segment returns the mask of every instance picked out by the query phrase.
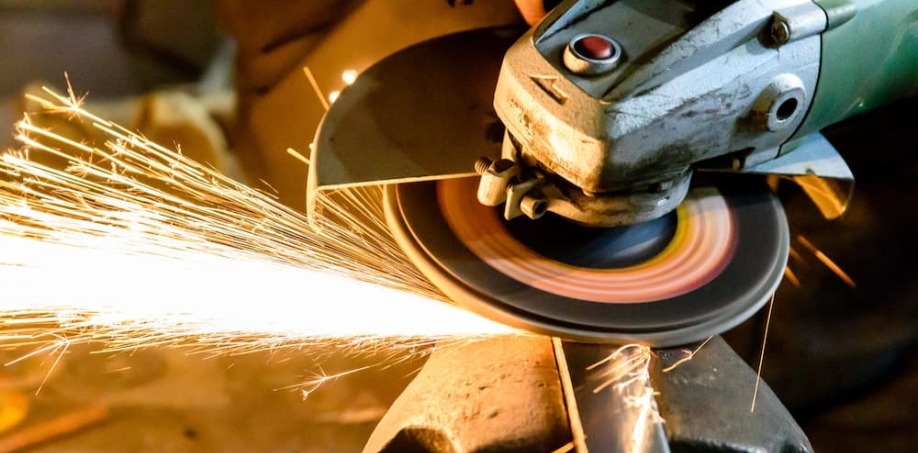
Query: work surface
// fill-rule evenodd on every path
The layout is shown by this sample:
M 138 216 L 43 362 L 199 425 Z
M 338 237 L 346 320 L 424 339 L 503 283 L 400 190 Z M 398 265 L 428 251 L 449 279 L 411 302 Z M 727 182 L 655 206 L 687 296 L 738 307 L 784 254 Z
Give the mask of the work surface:
M 267 351 L 239 356 L 211 358 L 174 349 L 151 349 L 128 354 L 94 354 L 89 346 L 75 346 L 52 368 L 56 355 L 44 355 L 0 369 L 0 429 L 0 450 L 27 435 L 35 442 L 33 451 L 50 452 L 330 452 L 359 451 L 382 415 L 421 363 L 416 359 L 394 365 L 382 371 L 369 370 L 330 381 L 304 399 L 301 385 L 323 370 L 329 374 L 379 362 L 380 358 L 344 359 L 329 356 L 319 368 L 312 353 L 307 356 L 294 350 Z M 61 425 L 74 429 L 71 435 L 55 436 L 52 431 Z M 4 362 L 23 356 L 22 352 L 3 353 Z M 48 381 L 36 396 L 36 389 L 47 375 Z
M 0 433 L 0 450 L 30 431 L 36 447 L 25 451 L 46 452 L 353 452 L 359 452 L 380 417 L 423 361 L 417 360 L 396 364 L 386 369 L 364 371 L 330 381 L 304 399 L 301 391 L 289 387 L 303 383 L 319 371 L 314 360 L 294 350 L 255 353 L 242 356 L 211 358 L 174 349 L 152 349 L 129 354 L 92 354 L 89 347 L 73 347 L 61 360 L 38 395 L 33 392 L 47 374 L 55 356 L 44 356 L 1 369 L 0 424 L 11 427 Z M 913 359 L 892 380 L 870 394 L 813 419 L 804 425 L 817 451 L 904 451 L 915 442 L 915 395 L 918 391 L 918 360 Z M 346 359 L 330 357 L 323 366 L 328 374 L 377 362 L 380 358 Z M 64 422 L 75 431 L 70 435 L 54 436 L 50 430 Z M 79 419 L 99 417 L 96 423 L 80 426 Z M 20 353 L 4 353 L 4 360 L 19 357 Z

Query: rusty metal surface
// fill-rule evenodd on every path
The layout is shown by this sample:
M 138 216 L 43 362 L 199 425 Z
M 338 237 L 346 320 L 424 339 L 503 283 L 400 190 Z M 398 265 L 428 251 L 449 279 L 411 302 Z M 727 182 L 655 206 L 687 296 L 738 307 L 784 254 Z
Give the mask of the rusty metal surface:
M 600 453 L 630 450 L 635 408 L 613 387 L 595 393 L 605 375 L 591 366 L 615 353 L 617 346 L 557 341 L 554 355 L 551 341 L 546 336 L 490 339 L 436 352 L 375 429 L 364 453 L 413 451 L 443 453 L 464 453 L 488 451 L 553 451 L 569 443 L 574 451 Z M 766 384 L 760 384 L 755 413 L 749 410 L 756 377 L 754 371 L 719 337 L 714 337 L 690 360 L 667 372 L 662 371 L 686 355 L 681 349 L 656 350 L 650 370 L 659 409 L 665 423 L 651 426 L 640 448 L 649 452 L 687 451 L 737 453 L 746 452 L 803 453 L 813 449 L 797 423 Z
M 658 404 L 672 448 L 677 451 L 734 452 L 752 452 L 798 453 L 814 451 L 807 437 L 778 398 L 764 382 L 759 386 L 755 412 L 750 411 L 756 374 L 720 337 L 714 337 L 689 361 L 683 363 L 668 373 L 662 370 L 686 355 L 678 349 L 657 351 L 659 359 L 652 369 L 652 379 L 655 390 L 659 392 Z
M 365 448 L 364 453 L 417 451 L 426 452 L 479 452 L 490 451 L 513 452 L 555 451 L 572 441 L 550 338 L 544 337 L 503 337 L 443 348 L 433 354 L 424 368 L 392 407 L 377 427 Z

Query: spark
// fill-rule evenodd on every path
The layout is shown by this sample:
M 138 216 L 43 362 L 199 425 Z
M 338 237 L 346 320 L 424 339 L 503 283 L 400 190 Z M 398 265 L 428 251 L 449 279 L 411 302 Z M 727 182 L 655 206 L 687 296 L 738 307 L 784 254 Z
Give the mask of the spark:
M 35 395 L 38 395 L 47 383 L 50 377 L 58 366 L 61 360 L 69 349 L 71 342 L 69 339 L 65 338 L 58 334 L 52 333 L 49 335 L 57 339 L 56 340 L 46 344 L 39 348 L 18 358 L 5 363 L 4 366 L 11 366 L 23 361 L 31 357 L 42 354 L 56 355 L 56 356 L 48 371 L 36 389 Z
M 673 363 L 669 366 L 660 370 L 664 373 L 668 373 L 674 370 L 684 363 L 693 360 L 695 356 L 713 337 L 709 337 L 700 344 L 700 345 L 693 350 L 687 349 L 682 349 L 682 351 L 685 355 L 681 358 Z
M 84 110 L 71 89 L 65 97 L 45 88 L 42 96 L 32 96 L 48 114 L 68 112 L 67 120 L 90 125 L 106 138 L 99 146 L 60 135 L 38 124 L 41 114 L 19 121 L 16 134 L 23 148 L 0 155 L 0 282 L 5 297 L 0 318 L 0 346 L 33 345 L 36 351 L 64 351 L 76 341 L 103 341 L 113 351 L 152 346 L 183 346 L 216 354 L 248 352 L 284 346 L 339 345 L 344 349 L 360 351 L 406 350 L 444 340 L 508 334 L 515 331 L 452 306 L 404 256 L 384 225 L 380 187 L 350 189 L 323 199 L 321 206 L 327 215 L 311 225 L 304 215 L 283 205 L 268 194 L 235 181 L 213 169 Z M 46 345 L 50 334 L 55 338 L 51 349 Z
M 329 111 L 330 106 L 316 80 L 312 72 L 308 66 L 304 66 L 303 69 L 304 73 L 317 96 L 323 106 L 324 110 Z
M 347 85 L 352 85 L 357 79 L 359 75 L 358 71 L 352 69 L 348 69 L 343 72 L 341 77 L 343 82 Z
M 585 442 L 586 438 L 579 410 L 571 375 L 562 340 L 556 336 L 551 339 L 553 349 L 555 354 L 557 367 L 567 410 L 572 440 L 569 444 L 573 450 L 580 451 L 586 451 L 586 446 Z M 566 446 L 562 446 L 558 451 L 570 451 L 564 450 Z
M 631 408 L 633 417 L 631 423 L 626 423 L 620 429 L 631 429 L 629 452 L 635 452 L 643 451 L 643 447 L 649 436 L 653 426 L 663 422 L 657 408 L 655 399 L 656 393 L 652 388 L 649 370 L 653 354 L 648 346 L 636 344 L 627 344 L 614 351 L 611 355 L 587 368 L 589 370 L 596 370 L 598 379 L 603 382 L 592 391 L 597 393 L 610 386 L 621 396 L 627 407 Z
M 328 375 L 320 368 L 318 372 L 312 377 L 299 384 L 279 389 L 279 390 L 294 389 L 299 390 L 301 397 L 304 401 L 315 391 L 329 381 L 334 381 L 352 374 L 367 370 L 373 366 L 369 365 L 334 374 Z
M 572 441 L 568 443 L 550 453 L 567 453 L 574 450 L 577 446 L 574 441 Z
M 800 280 L 789 266 L 786 266 L 784 272 L 785 276 L 792 285 L 799 288 L 801 285 Z
M 294 149 L 292 148 L 287 148 L 286 150 L 287 154 L 293 157 L 303 163 L 308 167 L 310 164 L 310 159 L 305 156 Z
M 340 91 L 335 90 L 335 91 L 330 92 L 328 95 L 328 100 L 330 104 L 335 102 L 341 94 Z
M 770 328 L 770 323 L 772 316 L 775 298 L 776 293 L 773 293 L 769 302 L 767 315 L 766 317 L 765 332 L 763 336 L 762 348 L 757 369 L 757 374 L 753 392 L 752 400 L 750 409 L 750 413 L 754 413 L 756 405 L 758 391 L 761 383 L 761 375 L 764 362 L 768 333 Z
M 822 262 L 825 266 L 838 276 L 842 281 L 852 288 L 857 288 L 856 284 L 852 278 L 839 266 L 806 238 L 802 235 L 798 235 L 797 240 L 806 248 L 815 255 L 818 260 Z

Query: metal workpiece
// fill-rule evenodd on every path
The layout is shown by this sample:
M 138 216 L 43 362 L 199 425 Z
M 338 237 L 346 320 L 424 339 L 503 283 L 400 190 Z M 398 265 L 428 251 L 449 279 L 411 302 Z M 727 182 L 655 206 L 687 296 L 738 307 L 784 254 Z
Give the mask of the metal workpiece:
M 571 442 L 571 435 L 551 340 L 546 337 L 524 336 L 507 336 L 439 346 L 424 367 L 379 423 L 364 449 L 365 453 L 390 452 L 416 452 L 455 453 L 495 451 L 506 452 L 547 452 L 556 451 Z
M 641 370 L 637 370 L 638 376 L 625 376 L 611 384 L 604 381 L 610 373 L 605 373 L 602 365 L 612 368 L 621 367 L 622 363 L 635 359 L 634 355 L 622 354 L 617 359 L 609 360 L 610 356 L 619 352 L 621 346 L 561 341 L 554 340 L 556 358 L 568 402 L 571 429 L 575 444 L 575 453 L 635 452 L 648 453 L 669 453 L 670 449 L 662 422 L 654 417 L 655 405 L 648 407 L 645 413 L 633 400 L 634 392 L 625 392 L 624 387 L 636 388 L 640 391 L 648 391 L 641 380 Z M 641 433 L 635 434 L 635 427 L 645 426 Z
M 617 351 L 620 346 L 570 342 L 536 336 L 506 336 L 439 348 L 378 424 L 363 452 L 422 452 L 439 453 L 572 451 L 576 453 L 606 453 L 630 451 L 637 445 L 642 452 L 752 452 L 797 453 L 813 451 L 805 435 L 768 386 L 760 383 L 755 412 L 749 412 L 756 374 L 720 337 L 711 338 L 692 358 L 669 370 L 675 362 L 686 358 L 686 349 L 653 350 L 649 370 L 657 405 L 663 423 L 650 419 L 639 444 L 634 444 L 633 428 L 641 413 L 619 388 L 603 386 L 606 375 L 599 363 Z M 615 360 L 603 364 L 615 367 Z
M 670 444 L 674 451 L 734 452 L 738 453 L 749 452 L 800 453 L 813 450 L 805 434 L 772 390 L 763 382 L 759 382 L 754 412 L 751 408 L 757 375 L 729 346 L 721 337 L 713 337 L 691 359 L 680 364 L 670 371 L 663 371 L 686 356 L 685 349 L 656 350 L 657 359 L 651 368 L 653 387 L 659 394 L 657 398 L 658 406 Z
M 664 214 L 680 203 L 680 193 L 661 188 L 675 186 L 695 163 L 729 154 L 735 156 L 741 167 L 775 158 L 779 147 L 791 137 L 803 121 L 810 106 L 819 75 L 820 33 L 827 25 L 825 13 L 809 0 L 738 1 L 718 11 L 709 6 L 673 6 L 672 2 L 626 0 L 615 2 L 568 2 L 551 13 L 543 23 L 525 35 L 507 51 L 495 94 L 494 106 L 516 146 L 503 148 L 503 157 L 521 163 L 521 175 L 559 189 L 542 189 L 543 193 L 571 197 L 572 188 L 591 198 L 624 200 L 632 208 L 611 214 L 598 211 L 574 220 L 598 226 L 634 223 Z M 620 57 L 613 69 L 599 74 L 584 74 L 571 71 L 564 57 L 573 40 L 585 36 L 604 36 L 620 45 Z M 787 40 L 777 47 L 767 38 L 777 17 L 789 26 Z M 665 209 L 642 203 L 629 203 L 629 196 L 643 194 L 665 201 Z M 572 213 L 549 196 L 548 210 L 564 216 Z

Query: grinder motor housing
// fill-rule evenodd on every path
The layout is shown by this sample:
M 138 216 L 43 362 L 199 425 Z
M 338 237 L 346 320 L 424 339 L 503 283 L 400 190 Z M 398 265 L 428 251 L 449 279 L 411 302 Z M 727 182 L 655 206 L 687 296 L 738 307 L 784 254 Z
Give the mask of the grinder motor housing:
M 581 224 L 606 227 L 648 221 L 671 211 L 684 199 L 694 169 L 781 173 L 851 179 L 850 172 L 828 143 L 809 136 L 823 127 L 915 91 L 918 86 L 918 38 L 913 31 L 918 15 L 918 3 L 907 0 L 767 0 L 713 1 L 623 0 L 564 2 L 508 50 L 501 69 L 493 107 L 507 129 L 500 160 L 478 164 L 482 176 L 478 199 L 490 207 L 505 203 L 505 217 L 538 216 L 550 211 Z M 800 153 L 792 170 L 774 162 L 799 148 L 819 148 Z

